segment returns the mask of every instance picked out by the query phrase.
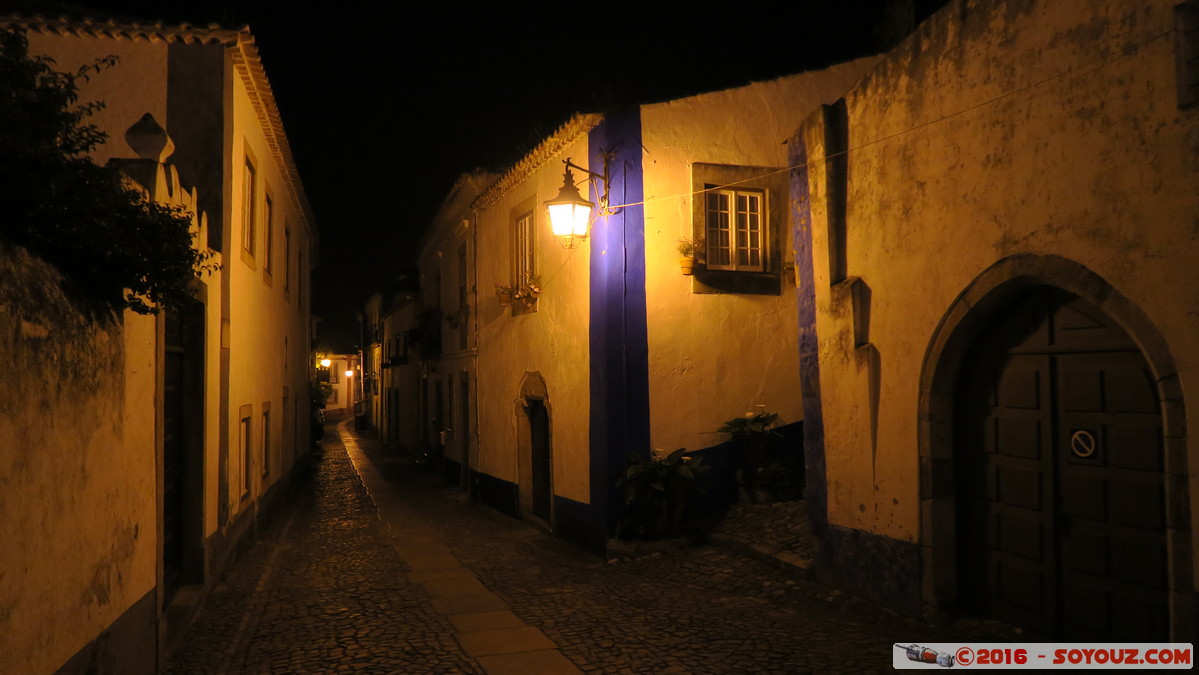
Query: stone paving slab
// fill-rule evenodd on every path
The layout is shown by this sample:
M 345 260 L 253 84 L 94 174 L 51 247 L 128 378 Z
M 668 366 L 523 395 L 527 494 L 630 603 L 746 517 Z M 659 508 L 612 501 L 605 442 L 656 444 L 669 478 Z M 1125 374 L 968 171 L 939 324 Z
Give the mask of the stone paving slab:
M 442 598 L 455 598 L 459 597 L 483 595 L 488 593 L 487 588 L 475 578 L 450 578 L 424 581 L 420 582 L 430 597 L 436 600 Z
M 458 569 L 461 565 L 457 558 L 450 554 L 437 554 L 435 555 L 429 555 L 406 557 L 404 559 L 412 570 L 419 571 Z
M 449 619 L 459 633 L 523 626 L 525 624 L 509 610 L 495 610 L 489 611 L 451 615 Z
M 478 594 L 448 598 L 433 598 L 431 602 L 436 610 L 442 614 L 447 615 L 478 612 L 503 609 L 508 609 L 508 605 L 496 594 L 489 592 Z
M 451 549 L 443 543 L 439 542 L 433 542 L 415 543 L 399 540 L 394 544 L 397 550 L 404 558 L 417 558 L 441 555 L 452 555 Z
M 556 649 L 556 645 L 537 628 L 522 625 L 520 626 L 457 633 L 456 637 L 466 653 L 475 656 L 506 654 Z
M 569 675 L 583 672 L 573 663 L 556 650 L 546 650 L 538 652 L 485 656 L 479 658 L 480 663 L 489 675 Z
M 477 581 L 477 578 L 471 570 L 461 567 L 457 568 L 415 571 L 409 573 L 408 578 L 413 581 L 420 583 L 431 581 L 451 579 L 468 579 Z

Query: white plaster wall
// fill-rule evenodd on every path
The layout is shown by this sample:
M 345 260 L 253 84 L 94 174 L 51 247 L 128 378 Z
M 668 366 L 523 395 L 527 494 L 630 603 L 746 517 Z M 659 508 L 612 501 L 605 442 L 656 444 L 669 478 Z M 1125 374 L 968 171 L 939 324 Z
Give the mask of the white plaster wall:
M 780 414 L 784 424 L 802 420 L 797 342 L 798 328 L 794 291 L 785 284 L 781 296 L 737 294 L 693 294 L 691 277 L 679 273 L 677 239 L 692 236 L 692 163 L 704 163 L 785 168 L 788 162 L 787 138 L 815 106 L 833 102 L 849 89 L 877 59 L 872 56 L 830 68 L 642 107 L 646 258 L 646 292 L 649 350 L 652 446 L 669 451 L 681 447 L 700 449 L 725 440 L 714 431 L 725 421 L 761 406 Z M 781 237 L 783 260 L 794 260 L 790 227 Z M 789 209 L 786 195 L 780 195 L 771 208 Z
M 309 360 L 306 354 L 308 316 L 303 301 L 310 289 L 306 279 L 301 287 L 296 277 L 284 289 L 284 223 L 291 227 L 291 274 L 300 274 L 298 258 L 306 237 L 302 208 L 289 189 L 285 169 L 274 156 L 240 73 L 240 66 L 231 66 L 227 72 L 231 96 L 229 147 L 225 148 L 227 221 L 230 233 L 224 254 L 224 272 L 229 280 L 229 423 L 228 427 L 230 515 L 243 510 L 287 472 L 295 455 L 293 448 L 283 448 L 283 386 L 289 386 L 289 407 L 294 407 L 294 396 L 305 396 L 302 377 L 308 372 Z M 243 259 L 241 233 L 244 204 L 242 199 L 247 148 L 255 166 L 257 221 L 254 264 Z M 253 405 L 253 464 L 250 468 L 252 485 L 248 499 L 241 499 L 243 461 L 239 455 L 240 407 Z M 269 283 L 264 272 L 266 244 L 265 197 L 270 194 L 273 204 L 273 263 Z M 263 439 L 262 417 L 265 403 L 270 401 L 270 473 L 262 475 Z
M 407 449 L 416 449 L 419 444 L 419 396 L 420 386 L 418 361 L 414 348 L 409 345 L 409 363 L 383 370 L 384 396 L 388 387 L 399 389 L 399 402 L 397 414 L 383 419 L 383 437 L 386 442 Z M 400 333 L 401 344 L 396 347 L 396 357 L 403 356 L 403 333 L 414 326 L 418 302 L 411 300 L 386 314 L 383 320 L 385 334 L 393 337 Z M 393 419 L 397 425 L 392 425 Z
M 0 673 L 18 670 L 4 667 L 5 657 L 29 672 L 54 670 L 156 584 L 157 544 L 155 401 L 157 327 L 153 319 L 131 316 L 125 322 L 127 369 L 122 382 L 110 386 L 101 400 L 72 400 L 59 406 L 52 422 L 30 417 L 18 427 L 0 417 L 0 449 L 28 447 L 31 443 L 10 441 L 3 434 L 43 433 L 33 445 L 46 444 L 47 456 L 80 456 L 81 464 L 41 467 L 30 483 L 7 493 L 34 511 L 52 505 L 52 517 L 12 517 L 9 523 L 30 529 L 4 538 L 8 541 L 31 541 L 27 559 L 0 562 L 0 616 L 10 609 L 4 583 L 20 582 L 20 598 L 11 605 L 19 631 L 0 631 Z M 225 184 L 196 186 L 202 194 L 216 194 L 226 206 L 225 222 L 240 223 L 240 180 L 243 138 L 254 151 L 260 181 L 271 188 L 275 211 L 275 271 L 272 287 L 263 283 L 260 265 L 249 275 L 237 254 L 240 241 L 230 242 L 221 272 L 208 277 L 205 415 L 205 535 L 216 532 L 220 409 L 221 275 L 232 275 L 231 322 L 225 335 L 231 352 L 229 485 L 240 486 L 236 416 L 241 401 L 255 405 L 255 442 L 261 443 L 262 401 L 272 401 L 272 471 L 267 477 L 256 476 L 255 496 L 284 474 L 297 453 L 281 446 L 285 437 L 307 447 L 307 401 L 309 326 L 307 268 L 312 258 L 300 206 L 285 186 L 283 170 L 274 160 L 236 70 L 229 68 L 234 108 L 229 126 L 231 147 L 211 149 L 225 156 Z M 80 86 L 80 102 L 104 101 L 107 106 L 87 120 L 108 132 L 110 141 L 91 155 L 101 165 L 113 157 L 135 156 L 124 140 L 124 131 L 148 111 L 167 129 L 167 43 L 29 33 L 31 54 L 53 53 L 57 70 L 71 71 L 106 54 L 117 54 L 120 64 L 94 75 Z M 291 280 L 287 290 L 282 282 L 284 221 L 291 225 Z M 285 414 L 282 402 L 284 384 L 289 386 L 289 405 L 304 416 Z M 97 422 L 92 418 L 110 419 L 124 399 L 124 422 Z M 89 438 L 86 452 L 56 447 Z M 123 454 L 94 461 L 85 458 L 110 453 L 113 442 Z M 297 432 L 284 435 L 284 419 L 290 419 Z M 55 382 L 55 378 L 33 376 L 30 382 Z M 113 426 L 118 440 L 105 435 L 106 424 Z M 236 509 L 240 489 L 229 491 Z M 18 514 L 6 504 L 0 513 Z M 22 606 L 32 597 L 38 607 Z
M 878 442 L 873 449 L 864 416 L 869 408 L 863 371 L 847 343 L 851 327 L 828 285 L 827 226 L 822 213 L 814 217 L 815 264 L 830 522 L 915 542 L 919 516 L 917 412 L 921 361 L 940 319 L 959 293 L 994 261 L 1018 253 L 1054 254 L 1074 260 L 1100 275 L 1144 310 L 1168 342 L 1189 402 L 1188 427 L 1199 424 L 1192 383 L 1199 365 L 1199 294 L 1191 283 L 1199 244 L 1195 215 L 1199 210 L 1199 115 L 1176 108 L 1171 0 L 1070 0 L 1015 2 L 974 0 L 950 5 L 927 22 L 847 97 L 850 126 L 848 241 L 848 273 L 863 278 L 872 288 L 871 338 L 881 361 Z M 1189 440 L 1192 477 L 1199 446 Z
M 346 377 L 345 372 L 353 368 L 353 358 L 348 355 L 332 355 L 330 369 L 330 383 L 336 393 L 327 399 L 327 412 L 332 413 L 339 411 L 344 411 L 348 413 L 352 406 L 353 383 L 354 377 Z
M 95 162 L 102 165 L 114 157 L 137 157 L 124 140 L 124 132 L 146 113 L 151 113 L 163 128 L 168 128 L 166 92 L 167 74 L 167 43 L 161 42 L 119 40 L 78 35 L 64 36 L 29 31 L 27 35 L 30 55 L 51 55 L 55 62 L 52 69 L 72 73 L 104 56 L 115 55 L 119 60 L 115 66 L 104 68 L 98 73 L 89 73 L 89 80 L 79 82 L 80 104 L 101 101 L 105 106 L 84 121 L 96 125 L 108 133 L 108 140 L 91 154 Z
M 520 384 L 526 372 L 539 372 L 547 385 L 552 439 L 554 493 L 578 502 L 589 503 L 589 416 L 590 412 L 589 355 L 589 242 L 566 250 L 549 234 L 543 202 L 556 196 L 562 184 L 563 160 L 568 157 L 581 164 L 588 155 L 585 136 L 548 161 L 508 194 L 478 214 L 478 223 L 479 353 L 476 366 L 479 416 L 477 470 L 517 483 L 517 423 L 528 424 L 520 410 Z M 539 271 L 543 289 L 535 312 L 519 315 L 499 307 L 494 291 L 495 283 L 513 283 L 513 208 L 532 197 Z
M 14 361 L 3 369 L 13 380 L 2 389 L 26 394 L 8 405 L 0 404 L 0 477 L 0 513 L 5 513 L 2 541 L 20 543 L 0 553 L 0 612 L 6 628 L 0 631 L 0 672 L 53 672 L 156 586 L 157 547 L 156 436 L 156 319 L 127 313 L 122 325 L 103 328 L 80 323 L 61 302 L 53 272 L 21 262 L 22 274 L 0 274 L 5 281 L 43 290 L 52 297 L 44 308 L 21 307 L 21 292 L 7 295 L 0 317 L 11 326 L 0 333 L 17 341 L 0 347 L 0 352 Z M 91 155 L 101 165 L 110 158 L 136 156 L 123 140 L 124 131 L 148 112 L 165 124 L 165 45 L 73 36 L 69 38 L 30 32 L 30 55 L 53 55 L 55 70 L 72 72 L 102 56 L 116 54 L 120 62 L 79 83 L 80 103 L 103 101 L 106 106 L 86 120 L 108 132 L 109 140 Z
M 473 242 L 472 225 L 463 223 L 470 220 L 469 204 L 482 188 L 466 174 L 456 183 L 441 205 L 425 236 L 419 259 L 424 306 L 438 308 L 441 312 L 439 323 L 441 354 L 428 373 L 429 385 L 434 388 L 439 381 L 442 393 L 439 410 L 433 409 L 438 403 L 431 392 L 428 403 L 427 420 L 433 435 L 431 441 L 441 443 L 441 431 L 448 430 L 441 448 L 446 458 L 460 463 L 464 461 L 462 435 L 467 427 L 474 436 L 474 419 L 463 421 L 460 382 L 461 372 L 468 373 L 471 392 L 475 390 L 473 326 L 476 300 L 471 288 L 474 271 L 471 266 Z M 459 293 L 460 269 L 459 250 L 464 244 L 467 248 L 466 271 L 467 289 L 467 313 L 453 328 L 447 320 L 447 316 L 462 311 Z M 441 429 L 431 427 L 434 418 L 441 420 Z M 460 347 L 464 330 L 466 335 L 466 348 Z M 471 447 L 467 438 L 466 447 Z
M 20 250 L 0 249 L 0 444 L 0 540 L 7 542 L 0 554 L 0 672 L 53 672 L 156 586 L 157 545 L 155 409 L 156 361 L 156 319 L 129 314 L 119 323 L 100 325 L 87 322 L 64 300 L 56 271 Z
M 217 259 L 222 265 L 220 270 L 205 279 L 208 286 L 205 309 L 205 331 L 204 344 L 205 352 L 204 431 L 205 435 L 204 454 L 204 482 L 203 531 L 206 538 L 219 528 L 217 505 L 219 497 L 217 489 L 220 474 L 219 463 L 221 439 L 220 424 L 220 389 L 217 385 L 220 381 L 220 357 L 222 340 L 221 319 L 221 285 L 227 258 L 219 254 Z

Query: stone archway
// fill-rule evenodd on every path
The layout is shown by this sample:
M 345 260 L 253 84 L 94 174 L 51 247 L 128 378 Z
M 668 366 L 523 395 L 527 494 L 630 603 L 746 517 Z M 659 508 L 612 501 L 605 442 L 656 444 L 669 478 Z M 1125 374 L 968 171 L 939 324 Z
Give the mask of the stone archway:
M 1189 641 L 1196 627 L 1192 570 L 1192 547 L 1189 523 L 1190 501 L 1187 474 L 1188 463 L 1182 390 L 1173 360 L 1163 338 L 1140 308 L 1087 268 L 1059 256 L 1026 254 L 1002 259 L 980 274 L 953 302 L 933 334 L 921 370 L 919 444 L 921 468 L 922 553 L 925 571 L 923 589 L 924 602 L 934 613 L 960 608 L 962 601 L 958 538 L 959 510 L 957 481 L 961 473 L 954 423 L 961 413 L 957 399 L 959 381 L 971 350 L 996 314 L 1018 297 L 1037 287 L 1060 289 L 1093 306 L 1127 334 L 1142 355 L 1153 380 L 1162 419 L 1165 536 L 1168 543 L 1167 564 L 1170 639 Z

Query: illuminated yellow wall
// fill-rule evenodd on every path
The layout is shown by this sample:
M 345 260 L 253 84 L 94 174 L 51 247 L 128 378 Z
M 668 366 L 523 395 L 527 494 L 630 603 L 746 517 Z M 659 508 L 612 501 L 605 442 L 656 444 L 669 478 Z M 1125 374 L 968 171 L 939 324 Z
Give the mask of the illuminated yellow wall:
M 0 549 L 0 600 L 5 628 L 0 633 L 0 672 L 52 672 L 154 588 L 156 568 L 155 431 L 154 425 L 156 386 L 155 319 L 129 314 L 121 324 L 92 325 L 64 300 L 57 271 L 20 250 L 0 249 L 0 481 L 1 538 L 10 544 Z
M 236 514 L 265 492 L 289 470 L 294 454 L 283 446 L 285 423 L 292 438 L 307 428 L 307 406 L 297 407 L 296 401 L 306 400 L 308 310 L 303 301 L 310 287 L 306 279 L 300 287 L 299 251 L 308 245 L 302 208 L 290 187 L 291 182 L 274 153 L 242 77 L 242 67 L 227 64 L 232 104 L 224 158 L 229 182 L 225 190 L 226 216 L 225 273 L 229 283 L 229 435 L 229 513 Z M 239 411 L 246 405 L 252 406 L 254 443 L 251 493 L 244 501 L 240 493 L 243 461 L 239 458 Z M 242 223 L 244 211 L 243 186 L 247 177 L 246 160 L 248 155 L 254 164 L 256 237 L 253 258 L 243 254 Z M 271 198 L 273 210 L 272 272 L 268 279 L 265 269 L 266 234 L 265 207 L 267 195 Z M 284 223 L 291 225 L 291 279 L 284 289 Z M 270 403 L 271 448 L 262 448 L 264 403 Z M 271 452 L 270 472 L 263 476 L 261 465 L 263 452 Z M 284 407 L 283 390 L 288 387 L 289 403 Z M 312 256 L 305 254 L 305 267 Z
M 0 290 L 0 355 L 5 403 L 0 403 L 0 513 L 5 513 L 0 538 L 11 544 L 0 551 L 0 615 L 5 616 L 0 636 L 0 672 L 52 672 L 155 589 L 157 568 L 156 436 L 157 326 L 155 319 L 129 313 L 122 324 L 90 325 L 64 302 L 55 271 L 7 248 L 1 253 Z M 83 90 L 81 101 L 103 100 L 110 104 L 91 119 L 110 131 L 111 141 L 96 153 L 99 158 L 135 156 L 122 139 L 124 130 L 147 112 L 165 117 L 163 46 L 83 38 L 71 40 L 31 33 L 30 54 L 54 53 L 57 70 L 69 70 L 100 55 L 117 53 L 123 65 L 97 74 Z M 125 77 L 134 72 L 132 90 L 125 94 Z
M 560 149 L 541 156 L 534 169 L 478 214 L 478 292 L 479 352 L 477 362 L 479 422 L 478 470 L 510 482 L 518 482 L 517 444 L 518 424 L 529 425 L 520 403 L 521 382 L 527 373 L 539 373 L 547 388 L 552 440 L 554 493 L 581 503 L 589 503 L 589 281 L 588 242 L 572 250 L 562 248 L 548 230 L 543 202 L 556 196 L 562 184 L 563 160 L 569 156 L 577 163 L 585 163 L 587 146 L 585 131 Z M 537 259 L 536 268 L 542 279 L 542 293 L 533 312 L 522 314 L 500 307 L 494 291 L 495 283 L 513 283 L 514 215 L 529 209 L 534 213 Z
M 15 505 L 4 504 L 10 527 L 29 527 L 4 539 L 31 543 L 11 550 L 0 565 L 0 609 L 21 629 L 0 631 L 0 672 L 50 672 L 98 636 L 157 585 L 159 543 L 157 463 L 160 442 L 156 437 L 159 336 L 154 320 L 127 316 L 123 333 L 64 336 L 65 344 L 49 348 L 41 359 L 61 347 L 62 360 L 88 366 L 94 355 L 112 351 L 112 369 L 101 396 L 83 395 L 48 369 L 44 377 L 28 370 L 29 382 L 60 382 L 64 388 L 43 412 L 21 409 L 17 424 L 0 422 L 0 443 L 5 461 L 29 461 L 7 451 L 23 447 L 55 462 L 31 464 L 22 484 L 4 491 L 28 511 L 21 517 Z M 211 539 L 218 531 L 219 450 L 223 439 L 229 446 L 230 511 L 234 516 L 251 502 L 239 500 L 241 467 L 237 451 L 237 414 L 240 404 L 253 405 L 256 443 L 261 443 L 263 402 L 271 402 L 270 472 L 264 477 L 256 464 L 252 497 L 257 498 L 281 477 L 307 445 L 309 316 L 307 267 L 312 263 L 312 234 L 288 174 L 270 148 L 241 76 L 226 52 L 223 71 L 204 75 L 226 83 L 231 108 L 221 101 L 202 100 L 196 107 L 224 118 L 224 141 L 187 150 L 219 168 L 206 174 L 213 184 L 195 186 L 213 208 L 209 215 L 235 236 L 239 232 L 244 148 L 255 154 L 260 193 L 273 196 L 275 269 L 271 285 L 264 282 L 261 261 L 252 271 L 238 256 L 240 241 L 226 237 L 222 272 L 203 278 L 206 318 L 204 536 Z M 80 102 L 103 100 L 107 106 L 88 120 L 108 132 L 109 142 L 94 153 L 96 162 L 135 156 L 124 140 L 124 131 L 148 112 L 170 133 L 167 88 L 180 84 L 186 97 L 205 90 L 168 80 L 168 62 L 189 46 L 146 39 L 114 39 L 29 32 L 31 54 L 51 53 L 59 70 L 71 71 L 104 55 L 117 54 L 120 62 L 82 84 Z M 228 435 L 221 439 L 221 349 L 229 349 Z M 284 223 L 291 227 L 290 284 L 283 284 Z M 228 307 L 224 306 L 221 289 L 226 278 L 230 286 Z M 156 640 L 156 625 L 142 626 L 148 640 Z M 263 450 L 259 445 L 254 456 L 260 464 Z M 31 440 L 35 428 L 45 435 Z
M 762 406 L 781 415 L 782 423 L 799 422 L 803 416 L 800 402 L 796 304 L 792 285 L 784 283 L 782 295 L 693 294 L 691 277 L 680 274 L 676 241 L 692 234 L 692 164 L 702 163 L 785 168 L 788 152 L 784 141 L 815 106 L 833 101 L 852 86 L 875 59 L 863 59 L 822 70 L 642 107 L 645 180 L 646 295 L 649 348 L 652 446 L 669 451 L 681 447 L 700 449 L 725 440 L 713 432 L 726 420 Z M 782 260 L 793 259 L 790 229 L 778 238 L 784 245 Z M 771 208 L 789 209 L 785 194 Z
M 812 165 L 814 264 L 830 523 L 917 542 L 920 510 L 918 436 L 921 365 L 935 331 L 958 294 L 994 262 L 1019 253 L 1054 254 L 1086 266 L 1139 306 L 1166 339 L 1187 395 L 1199 368 L 1196 334 L 1199 297 L 1192 282 L 1198 247 L 1199 168 L 1194 160 L 1199 143 L 1199 112 L 1176 107 L 1171 0 L 995 2 L 971 2 L 969 16 L 945 9 L 928 21 L 847 96 L 849 128 L 848 274 L 862 278 L 872 289 L 870 339 L 877 350 L 880 370 L 877 442 L 872 448 L 866 365 L 853 354 L 851 318 L 829 284 L 827 215 L 820 204 L 825 181 L 818 161 Z M 803 130 L 812 157 L 821 157 L 822 128 L 815 117 Z M 1199 429 L 1199 407 L 1190 401 L 1186 426 Z M 1193 477 L 1199 443 L 1187 442 Z

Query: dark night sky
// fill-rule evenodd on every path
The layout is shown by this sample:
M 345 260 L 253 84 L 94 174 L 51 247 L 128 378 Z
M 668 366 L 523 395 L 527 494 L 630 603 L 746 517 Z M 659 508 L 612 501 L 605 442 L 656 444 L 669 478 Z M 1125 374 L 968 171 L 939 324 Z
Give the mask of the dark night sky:
M 556 17 L 523 6 L 491 4 L 477 8 L 445 1 L 414 9 L 363 3 L 336 4 L 323 11 L 312 5 L 200 0 L 187 3 L 140 0 L 96 0 L 87 6 L 133 18 L 237 27 L 248 24 L 254 34 L 322 237 L 321 265 L 314 278 L 314 312 L 325 319 L 318 339 L 351 345 L 357 341 L 353 313 L 374 286 L 391 279 L 415 261 L 416 241 L 458 174 L 475 167 L 506 168 L 576 112 L 598 111 L 612 105 L 658 101 L 820 67 L 872 51 L 889 39 L 881 19 L 888 14 L 885 0 L 796 0 L 783 8 L 741 4 L 700 11 L 698 3 L 640 4 L 556 3 L 553 8 L 571 32 L 555 31 Z M 0 6 L 40 7 L 43 14 L 70 13 L 70 4 L 0 0 Z M 890 6 L 913 6 L 917 21 L 945 0 L 899 0 Z

